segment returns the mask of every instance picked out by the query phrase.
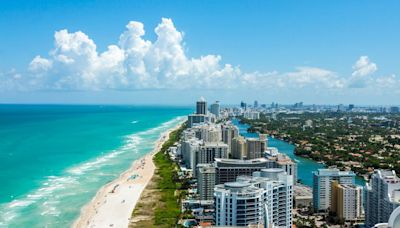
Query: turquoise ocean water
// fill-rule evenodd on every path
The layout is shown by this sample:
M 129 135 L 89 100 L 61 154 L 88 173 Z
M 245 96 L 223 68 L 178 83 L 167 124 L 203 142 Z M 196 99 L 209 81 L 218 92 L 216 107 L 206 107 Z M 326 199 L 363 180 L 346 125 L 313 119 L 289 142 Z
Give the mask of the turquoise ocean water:
M 99 188 L 117 177 L 122 172 L 130 167 L 131 163 L 152 150 L 155 142 L 164 131 L 176 125 L 179 121 L 192 111 L 190 108 L 171 107 L 103 106 L 20 105 L 0 105 L 0 227 L 69 227 L 79 215 L 81 207 L 91 200 Z

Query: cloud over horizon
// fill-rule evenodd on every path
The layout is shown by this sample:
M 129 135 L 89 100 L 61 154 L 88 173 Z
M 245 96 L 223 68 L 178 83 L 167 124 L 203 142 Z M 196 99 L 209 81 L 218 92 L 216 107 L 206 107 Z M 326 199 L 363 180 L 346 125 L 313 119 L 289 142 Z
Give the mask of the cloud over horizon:
M 368 56 L 362 56 L 353 64 L 353 73 L 346 78 L 333 71 L 310 66 L 297 66 L 293 72 L 279 72 L 275 70 L 268 72 L 243 72 L 239 66 L 223 63 L 220 55 L 206 55 L 195 58 L 186 55 L 184 41 L 184 34 L 176 29 L 171 19 L 163 18 L 154 30 L 157 38 L 153 41 L 144 39 L 145 31 L 143 23 L 135 21 L 130 21 L 116 43 L 108 46 L 106 51 L 99 53 L 95 42 L 87 35 L 81 31 L 70 32 L 66 29 L 56 31 L 54 37 L 54 47 L 47 56 L 38 55 L 32 59 L 25 74 L 21 74 L 14 70 L 0 74 L 0 90 L 78 90 L 87 91 L 110 90 L 174 89 L 193 89 L 197 88 L 210 89 L 272 89 L 287 90 L 307 88 L 338 91 L 352 89 L 369 89 L 374 88 L 382 90 L 389 89 L 393 92 L 398 92 L 400 81 L 394 74 L 389 76 L 374 76 L 378 69 L 377 64 L 371 61 Z

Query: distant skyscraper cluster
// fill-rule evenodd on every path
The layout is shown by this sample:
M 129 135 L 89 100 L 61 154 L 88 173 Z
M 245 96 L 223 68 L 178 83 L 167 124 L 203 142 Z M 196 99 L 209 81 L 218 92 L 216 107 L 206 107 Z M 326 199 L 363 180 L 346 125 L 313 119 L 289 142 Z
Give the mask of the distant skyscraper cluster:
M 348 224 L 362 223 L 365 219 L 365 227 L 400 227 L 400 180 L 393 171 L 377 170 L 372 176 L 370 181 L 365 188 L 355 184 L 356 173 L 349 171 L 343 171 L 336 168 L 329 168 L 319 169 L 311 174 L 313 178 L 312 190 L 302 185 L 297 182 L 297 163 L 274 148 L 268 147 L 268 140 L 266 135 L 260 134 L 256 137 L 248 138 L 239 134 L 239 130 L 232 119 L 238 117 L 253 120 L 264 118 L 278 119 L 278 113 L 298 113 L 306 110 L 313 112 L 328 110 L 338 112 L 380 111 L 375 109 L 357 107 L 353 104 L 333 106 L 308 106 L 300 102 L 287 106 L 272 103 L 268 109 L 266 105 L 259 105 L 258 101 L 254 101 L 253 105 L 249 105 L 242 101 L 240 107 L 222 108 L 218 100 L 208 107 L 206 100 L 202 97 L 196 104 L 196 112 L 188 116 L 188 128 L 183 131 L 180 141 L 175 150 L 177 160 L 181 166 L 181 170 L 196 181 L 195 195 L 181 203 L 183 210 L 196 210 L 196 219 L 217 226 L 231 227 L 240 226 L 291 227 L 293 223 L 292 212 L 294 199 L 298 206 L 312 206 L 313 212 L 329 214 Z M 318 124 L 310 119 L 305 119 L 303 125 L 299 126 L 303 131 L 313 128 Z M 395 107 L 391 107 L 388 111 L 393 112 L 399 112 Z M 351 124 L 353 119 L 349 118 L 347 122 Z M 271 111 L 269 117 L 264 115 Z
M 269 152 L 267 137 L 261 134 L 256 138 L 246 138 L 239 135 L 239 129 L 227 118 L 238 114 L 250 119 L 260 119 L 260 112 L 255 109 L 259 107 L 257 100 L 251 109 L 242 101 L 239 112 L 232 110 L 222 109 L 218 100 L 208 108 L 205 98 L 201 98 L 196 104 L 196 112 L 188 116 L 188 128 L 184 130 L 176 150 L 176 156 L 181 163 L 181 169 L 197 181 L 197 194 L 195 199 L 187 200 L 182 203 L 183 207 L 192 209 L 195 207 L 202 211 L 201 220 L 210 222 L 218 226 L 237 226 L 262 225 L 268 222 L 267 227 L 292 227 L 293 190 L 297 174 L 296 163 L 286 156 L 277 152 L 273 154 Z M 213 214 L 206 214 L 211 210 Z

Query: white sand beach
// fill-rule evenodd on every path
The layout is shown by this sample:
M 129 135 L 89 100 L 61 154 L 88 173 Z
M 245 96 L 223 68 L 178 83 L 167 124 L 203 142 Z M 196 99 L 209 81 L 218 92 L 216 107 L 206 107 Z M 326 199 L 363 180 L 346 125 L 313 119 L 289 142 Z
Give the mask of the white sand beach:
M 155 166 L 152 159 L 155 153 L 157 153 L 161 148 L 164 142 L 168 140 L 170 132 L 179 128 L 182 124 L 178 124 L 177 126 L 163 133 L 156 143 L 154 150 L 142 158 L 133 163 L 130 169 L 121 174 L 119 178 L 102 187 L 97 193 L 95 197 L 86 205 L 82 208 L 80 216 L 71 227 L 114 227 L 123 228 L 128 227 L 129 221 L 136 204 L 138 201 L 142 192 L 154 174 Z

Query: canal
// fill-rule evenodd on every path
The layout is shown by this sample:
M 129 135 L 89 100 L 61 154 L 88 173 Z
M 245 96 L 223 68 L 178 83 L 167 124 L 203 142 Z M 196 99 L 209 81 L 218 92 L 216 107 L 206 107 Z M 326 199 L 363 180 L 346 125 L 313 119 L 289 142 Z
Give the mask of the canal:
M 268 137 L 268 147 L 273 147 L 277 148 L 279 152 L 288 156 L 297 163 L 298 179 L 304 184 L 308 186 L 312 187 L 313 181 L 313 177 L 312 172 L 322 168 L 326 168 L 325 165 L 314 161 L 310 159 L 308 159 L 295 155 L 294 152 L 295 146 L 282 140 L 276 139 L 277 138 Z M 250 138 L 254 138 L 258 137 L 258 133 L 251 133 L 247 132 L 249 125 L 239 123 L 239 120 L 235 119 L 232 121 L 239 129 L 239 134 L 245 137 Z M 358 177 L 355 179 L 356 185 L 364 186 L 365 182 L 362 178 Z

